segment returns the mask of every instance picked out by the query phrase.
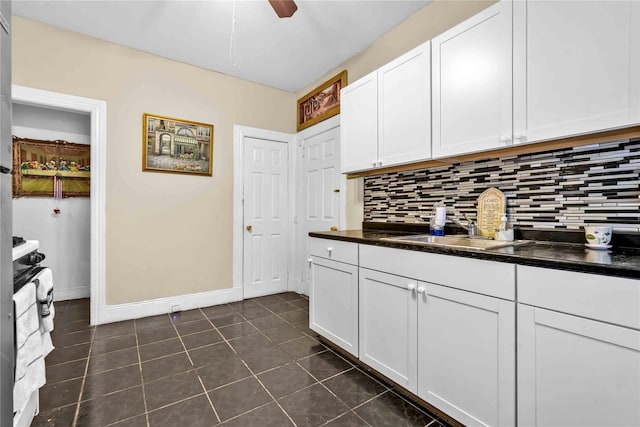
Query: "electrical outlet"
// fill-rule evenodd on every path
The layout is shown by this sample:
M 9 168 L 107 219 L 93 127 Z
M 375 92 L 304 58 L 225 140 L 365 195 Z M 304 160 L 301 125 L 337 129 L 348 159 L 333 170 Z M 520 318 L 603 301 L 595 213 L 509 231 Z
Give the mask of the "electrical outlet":
M 172 313 L 176 313 L 181 311 L 181 308 L 179 304 L 176 304 L 171 306 L 170 311 Z

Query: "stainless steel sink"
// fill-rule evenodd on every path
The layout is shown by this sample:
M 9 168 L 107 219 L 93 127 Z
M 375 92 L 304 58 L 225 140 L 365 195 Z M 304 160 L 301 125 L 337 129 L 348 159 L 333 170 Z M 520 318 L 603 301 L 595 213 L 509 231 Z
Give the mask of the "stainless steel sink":
M 504 241 L 497 241 L 489 239 L 475 238 L 471 238 L 464 236 L 443 236 L 421 235 L 410 235 L 406 236 L 380 238 L 381 240 L 402 243 L 409 243 L 430 246 L 455 247 L 469 249 L 484 250 L 494 249 L 519 245 L 530 243 L 526 240 Z

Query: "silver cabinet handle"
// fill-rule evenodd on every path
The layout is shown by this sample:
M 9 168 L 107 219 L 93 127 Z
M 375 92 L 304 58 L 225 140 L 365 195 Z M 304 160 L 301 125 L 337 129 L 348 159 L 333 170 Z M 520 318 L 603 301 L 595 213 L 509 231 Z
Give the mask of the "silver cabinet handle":
M 376 167 L 377 165 L 377 161 L 373 161 L 372 164 L 373 167 Z
M 407 289 L 412 292 L 416 289 L 416 285 L 412 283 L 411 283 L 407 285 Z
M 500 137 L 500 142 L 507 142 L 511 141 L 511 137 L 507 135 L 505 135 Z
M 418 294 L 423 294 L 425 291 L 426 290 L 424 286 L 418 286 L 416 291 L 417 291 Z
M 332 253 L 332 247 L 327 247 L 326 249 L 329 255 L 330 257 Z

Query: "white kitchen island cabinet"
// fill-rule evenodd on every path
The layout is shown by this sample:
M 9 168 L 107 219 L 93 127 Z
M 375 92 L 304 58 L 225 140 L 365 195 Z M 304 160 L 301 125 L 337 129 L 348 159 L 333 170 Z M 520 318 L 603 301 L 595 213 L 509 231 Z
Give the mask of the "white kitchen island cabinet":
M 515 302 L 473 293 L 428 283 L 418 284 L 426 289 L 418 298 L 418 396 L 468 426 L 513 426 L 516 420 L 515 405 L 516 374 L 515 361 Z
M 518 343 L 518 425 L 522 427 L 537 426 L 624 427 L 640 425 L 640 281 L 636 280 L 522 266 L 518 266 L 518 287 L 519 291 L 517 339 Z
M 535 142 L 629 126 L 640 122 L 640 4 L 637 0 L 621 1 L 535 1 L 513 1 L 514 73 L 514 143 Z
M 430 42 L 426 42 L 342 89 L 341 94 L 341 125 L 342 173 L 350 173 L 425 160 L 431 158 L 430 46 Z
M 432 156 L 438 158 L 505 147 L 512 143 L 512 2 L 502 1 L 488 8 L 432 40 L 432 84 L 433 125 Z
M 314 238 L 310 238 L 311 259 L 309 261 L 311 283 L 310 284 L 310 316 L 309 327 L 316 332 L 351 354 L 358 358 L 358 245 L 354 243 L 343 242 Z
M 360 360 L 413 393 L 417 392 L 417 325 L 416 280 L 372 270 L 360 268 Z

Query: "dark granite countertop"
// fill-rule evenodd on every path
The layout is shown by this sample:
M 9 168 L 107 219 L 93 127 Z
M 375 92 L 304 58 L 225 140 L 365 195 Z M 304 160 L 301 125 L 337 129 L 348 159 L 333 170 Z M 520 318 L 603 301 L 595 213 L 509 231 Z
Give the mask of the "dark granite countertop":
M 423 230 L 412 229 L 409 231 L 400 227 L 386 227 L 375 224 L 375 228 L 369 228 L 331 232 L 310 232 L 310 236 L 315 237 L 395 248 L 458 256 L 525 265 L 621 277 L 640 279 L 640 248 L 631 246 L 617 246 L 615 241 L 635 244 L 637 236 L 632 232 L 630 240 L 628 235 L 620 236 L 613 241 L 613 248 L 609 250 L 595 250 L 586 248 L 583 243 L 575 243 L 576 238 L 582 238 L 582 233 L 569 232 L 569 234 L 555 235 L 553 240 L 549 240 L 549 232 L 538 234 L 526 232 L 516 233 L 516 238 L 530 240 L 527 244 L 517 246 L 486 250 L 478 250 L 453 247 L 447 247 L 385 241 L 381 238 L 413 234 L 428 234 Z M 545 238 L 545 240 L 532 239 L 531 237 Z

